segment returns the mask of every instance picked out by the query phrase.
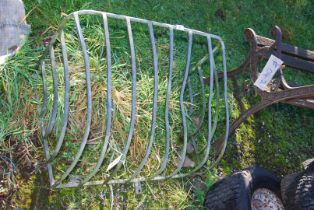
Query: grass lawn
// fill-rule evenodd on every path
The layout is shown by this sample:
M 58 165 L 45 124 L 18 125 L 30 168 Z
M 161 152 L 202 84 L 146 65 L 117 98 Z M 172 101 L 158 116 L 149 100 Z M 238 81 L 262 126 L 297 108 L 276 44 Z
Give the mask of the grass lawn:
M 227 51 L 227 65 L 229 70 L 238 66 L 244 61 L 249 49 L 243 38 L 243 30 L 249 26 L 259 34 L 269 37 L 272 26 L 277 25 L 282 28 L 284 41 L 305 48 L 314 50 L 314 0 L 242 1 L 224 1 L 202 0 L 197 1 L 149 0 L 131 0 L 127 1 L 109 0 L 104 1 L 94 0 L 49 0 L 24 0 L 28 14 L 27 21 L 32 27 L 32 33 L 20 53 L 0 68 L 0 154 L 11 158 L 17 167 L 16 173 L 11 177 L 10 182 L 0 186 L 0 190 L 5 189 L 11 192 L 9 197 L 0 198 L 0 208 L 51 209 L 107 209 L 109 205 L 109 193 L 108 186 L 87 187 L 70 189 L 52 190 L 48 188 L 39 123 L 40 106 L 42 102 L 42 84 L 38 61 L 44 50 L 43 42 L 51 37 L 65 15 L 80 9 L 93 9 L 168 23 L 180 25 L 221 36 L 225 43 Z M 204 190 L 217 180 L 220 175 L 227 175 L 238 169 L 254 165 L 260 165 L 275 172 L 280 176 L 299 169 L 300 163 L 306 159 L 314 156 L 314 115 L 314 111 L 291 106 L 278 104 L 271 106 L 251 117 L 230 138 L 225 156 L 217 167 L 210 171 L 206 166 L 201 171 L 201 178 L 172 179 L 158 182 L 146 182 L 142 184 L 143 192 L 137 196 L 132 185 L 119 186 L 114 189 L 115 199 L 115 207 L 127 209 L 201 209 L 204 196 Z M 125 117 L 130 111 L 130 82 L 119 78 L 129 78 L 130 64 L 126 61 L 129 55 L 125 53 L 128 49 L 126 40 L 120 39 L 126 35 L 118 32 L 112 35 L 113 48 L 122 60 L 113 62 L 119 72 L 114 76 L 114 102 L 118 103 L 114 127 L 117 150 L 121 147 L 119 139 L 125 139 L 126 126 L 130 123 Z M 75 139 L 83 134 L 80 126 L 85 115 L 85 105 L 83 91 L 82 59 L 77 42 L 70 32 L 65 36 L 69 43 L 73 42 L 69 49 L 69 54 L 72 59 L 70 64 L 76 71 L 70 74 L 71 81 L 75 82 L 71 96 L 74 104 L 70 109 L 71 132 L 66 137 L 67 142 L 58 161 L 63 164 L 74 155 L 70 152 L 76 149 Z M 138 78 L 139 101 L 139 117 L 137 129 L 142 131 L 134 134 L 139 147 L 131 147 L 133 163 L 136 167 L 137 154 L 141 154 L 144 148 L 142 139 L 149 139 L 150 124 L 152 101 L 152 74 L 145 74 L 144 70 L 151 68 L 144 63 L 151 63 L 151 51 L 145 50 L 150 41 L 139 33 L 135 38 L 140 56 L 138 62 L 143 65 L 138 68 L 144 72 Z M 102 32 L 99 28 L 87 27 L 85 31 L 88 45 L 93 47 L 90 52 L 93 77 L 92 89 L 96 94 L 93 110 L 105 110 L 104 104 L 105 92 L 104 79 L 98 70 L 106 66 L 99 56 L 103 48 Z M 289 82 L 304 84 L 313 84 L 314 76 L 289 70 L 287 76 Z M 93 119 L 92 130 L 94 142 L 104 135 L 97 131 L 104 129 L 105 112 L 100 112 Z M 77 174 L 88 170 L 89 162 L 95 159 L 94 151 L 100 146 L 92 143 L 88 146 L 87 157 L 76 170 Z M 232 119 L 238 116 L 240 112 L 232 93 L 230 84 L 229 95 Z M 179 89 L 174 88 L 173 109 L 178 112 L 178 103 Z M 161 56 L 167 57 L 162 50 L 167 40 L 158 36 L 158 44 Z M 178 41 L 176 55 L 183 57 L 186 53 L 186 49 Z M 241 99 L 247 108 L 257 99 L 251 96 Z M 166 89 L 166 75 L 161 74 L 159 84 L 162 92 Z M 48 81 L 49 98 L 48 103 L 52 103 L 52 82 Z M 178 125 L 175 138 L 180 138 L 182 128 Z M 178 60 L 177 64 L 178 68 L 184 68 L 184 60 Z M 58 68 L 58 77 L 62 81 L 63 68 Z M 179 71 L 175 77 L 179 87 L 181 75 Z M 161 134 L 164 129 L 157 119 L 158 130 Z M 61 124 L 62 113 L 58 113 L 57 125 Z M 204 53 L 201 47 L 196 49 L 200 57 Z M 244 77 L 239 80 L 245 84 L 251 81 Z M 164 106 L 158 112 L 160 118 L 163 117 Z M 152 168 L 157 164 L 152 160 L 149 164 Z M 166 68 L 168 63 L 163 63 L 160 68 Z M 59 87 L 62 94 L 63 86 L 62 82 Z M 173 114 L 173 123 L 178 119 Z M 60 163 L 59 172 L 64 169 Z M 63 99 L 57 102 L 62 106 Z M 58 125 L 54 132 L 60 131 Z M 89 25 L 87 19 L 85 25 Z M 193 62 L 197 60 L 196 55 Z

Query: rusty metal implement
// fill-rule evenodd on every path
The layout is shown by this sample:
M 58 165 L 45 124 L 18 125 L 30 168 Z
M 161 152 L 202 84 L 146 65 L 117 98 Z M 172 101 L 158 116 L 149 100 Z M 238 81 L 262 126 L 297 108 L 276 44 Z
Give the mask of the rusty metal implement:
M 228 72 L 228 76 L 231 80 L 233 85 L 234 95 L 238 103 L 241 110 L 240 116 L 232 122 L 229 132 L 229 136 L 238 128 L 241 123 L 245 121 L 248 117 L 269 106 L 276 103 L 283 103 L 306 108 L 314 109 L 314 85 L 296 85 L 295 81 L 286 81 L 285 74 L 286 67 L 290 67 L 295 71 L 302 71 L 308 73 L 314 73 L 314 52 L 310 50 L 288 44 L 282 42 L 282 30 L 277 26 L 272 28 L 271 34 L 275 38 L 274 40 L 263 36 L 257 35 L 253 29 L 249 28 L 245 29 L 244 33 L 247 41 L 250 45 L 250 51 L 245 61 L 238 67 Z M 246 94 L 238 90 L 245 89 L 246 88 L 240 88 L 236 77 L 241 75 L 248 74 L 251 80 L 250 83 L 254 83 L 259 75 L 259 70 L 261 62 L 267 60 L 272 54 L 283 60 L 284 63 L 273 79 L 273 81 L 268 84 L 268 89 L 264 91 L 254 88 L 256 95 L 260 96 L 261 100 L 247 109 L 245 109 L 240 99 Z M 223 148 L 225 136 L 221 136 L 220 140 L 216 141 L 214 146 L 216 151 L 221 151 Z M 209 78 L 204 80 L 208 85 Z M 250 86 L 250 84 L 244 84 L 244 86 Z M 224 75 L 220 74 L 221 78 Z M 292 86 L 289 82 L 293 84 Z
M 182 178 L 194 173 L 208 163 L 208 167 L 215 165 L 223 155 L 226 146 L 229 129 L 229 115 L 227 93 L 227 70 L 224 43 L 219 36 L 187 28 L 180 25 L 174 25 L 109 13 L 90 10 L 81 10 L 67 16 L 50 42 L 41 61 L 41 69 L 43 81 L 43 103 L 41 113 L 41 121 L 42 135 L 50 183 L 53 188 L 74 187 L 92 185 L 135 183 L 143 181 L 156 181 L 171 178 Z M 99 111 L 92 108 L 92 95 L 97 94 L 92 91 L 91 79 L 95 76 L 90 67 L 91 61 L 88 53 L 86 39 L 80 21 L 82 16 L 96 16 L 102 19 L 101 25 L 104 33 L 106 69 L 106 103 L 105 128 L 99 153 L 94 157 L 96 161 L 91 169 L 85 174 L 75 178 L 74 171 L 80 167 L 80 161 L 84 154 L 91 132 L 92 113 Z M 130 71 L 131 96 L 128 135 L 123 140 L 124 146 L 113 158 L 109 158 L 109 149 L 112 145 L 113 113 L 113 81 L 112 74 L 114 70 L 112 63 L 113 58 L 110 38 L 111 32 L 116 28 L 110 28 L 109 22 L 114 19 L 125 24 L 129 46 Z M 138 70 L 136 56 L 136 43 L 133 38 L 136 30 L 132 28 L 133 24 L 141 24 L 147 27 L 151 48 L 152 55 L 153 85 L 150 135 L 147 139 L 145 152 L 136 167 L 133 166 L 132 173 L 125 175 L 125 171 L 128 166 L 130 147 L 134 140 L 135 127 L 137 114 L 137 76 Z M 67 152 L 63 148 L 67 140 L 66 136 L 69 129 L 69 106 L 71 83 L 73 82 L 69 76 L 71 69 L 68 56 L 64 28 L 70 20 L 74 22 L 73 27 L 76 31 L 76 35 L 79 42 L 84 63 L 85 84 L 86 88 L 86 117 L 83 135 L 80 138 L 79 147 L 75 154 L 65 162 L 57 161 L 57 157 Z M 186 65 L 182 72 L 179 102 L 181 120 L 170 124 L 170 98 L 172 93 L 173 77 L 173 67 L 175 66 L 174 43 L 176 32 L 184 33 L 186 37 Z M 211 146 L 218 119 L 218 111 L 213 112 L 213 98 L 219 96 L 218 88 L 223 87 L 223 95 L 220 100 L 224 101 L 224 115 L 222 121 L 226 130 L 223 147 L 219 154 L 208 160 L 212 153 Z M 166 89 L 162 94 L 158 85 L 159 65 L 164 58 L 159 57 L 156 45 L 156 35 L 153 31 L 157 28 L 163 28 L 168 37 L 168 55 L 166 61 L 169 62 Z M 164 151 L 158 156 L 151 157 L 153 150 L 157 148 L 160 143 L 155 142 L 160 140 L 155 138 L 156 134 L 159 101 L 157 96 L 165 94 L 165 106 L 163 123 L 165 127 L 165 140 L 163 144 Z M 188 133 L 188 126 L 193 121 L 189 115 L 193 113 L 195 93 L 191 84 L 190 75 L 194 72 L 199 76 L 198 81 L 201 87 L 198 92 L 202 99 L 199 122 L 194 125 L 197 129 L 192 133 Z M 187 157 L 187 146 L 193 141 L 198 142 L 197 135 L 201 129 L 206 130 L 205 144 L 199 150 L 199 160 L 191 169 L 184 168 L 184 164 Z M 193 44 L 195 36 L 205 38 L 207 56 L 202 61 L 192 66 Z M 64 96 L 62 104 L 60 102 L 60 91 L 57 72 L 59 63 L 57 62 L 55 54 L 58 49 L 62 57 L 64 87 L 62 91 Z M 179 150 L 174 151 L 172 145 L 175 141 L 172 137 L 172 127 L 174 123 L 182 125 L 182 141 L 175 143 L 181 146 Z M 159 163 L 158 169 L 148 174 L 142 173 L 147 163 L 149 158 L 157 159 Z M 57 136 L 52 134 L 56 123 L 58 110 L 62 112 L 61 127 Z M 209 76 L 208 86 L 204 86 L 203 71 Z M 218 69 L 222 74 L 223 79 L 219 87 L 218 80 Z M 49 94 L 47 82 L 51 82 L 53 87 L 53 93 Z M 48 98 L 52 98 L 51 113 L 47 111 L 49 107 Z M 55 170 L 58 164 L 67 165 L 64 169 Z M 50 59 L 50 68 L 47 67 L 46 59 Z M 55 50 L 56 43 L 60 43 L 60 48 Z M 207 68 L 203 68 L 204 63 L 208 64 Z M 54 147 L 49 143 L 54 141 Z M 169 158 L 174 155 L 179 158 Z M 217 109 L 220 104 L 215 104 Z M 221 59 L 216 59 L 217 55 Z

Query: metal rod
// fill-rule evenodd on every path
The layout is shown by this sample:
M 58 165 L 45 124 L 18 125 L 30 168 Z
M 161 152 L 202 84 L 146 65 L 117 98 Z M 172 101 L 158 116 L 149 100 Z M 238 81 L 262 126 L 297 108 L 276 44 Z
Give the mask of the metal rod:
M 208 38 L 208 46 L 209 54 L 210 74 L 210 79 L 209 92 L 210 90 L 208 101 L 208 129 L 207 144 L 204 157 L 202 161 L 191 171 L 187 173 L 183 174 L 179 174 L 176 178 L 182 178 L 191 174 L 197 171 L 201 168 L 202 168 L 205 163 L 207 162 L 210 151 L 211 145 L 211 141 L 213 136 L 212 117 L 212 104 L 213 96 L 214 76 L 214 63 L 213 50 L 212 45 L 211 38 Z
M 45 135 L 48 136 L 51 132 L 54 126 L 56 119 L 58 108 L 58 80 L 56 66 L 55 55 L 53 46 L 51 46 L 50 49 L 50 56 L 52 68 L 53 87 L 53 92 L 54 90 L 53 97 L 53 108 L 51 114 L 51 115 L 47 128 L 45 132 Z
M 192 34 L 208 37 L 210 37 L 219 41 L 222 39 L 218 36 L 213 34 L 206 33 L 201 31 L 188 28 L 181 25 L 173 25 L 165 23 L 155 22 L 157 21 L 151 21 L 139 18 L 132 17 L 124 15 L 120 15 L 106 12 L 106 13 L 108 17 L 123 20 L 128 19 L 133 22 L 148 24 L 150 21 L 155 26 L 170 28 L 173 28 L 174 30 L 183 31 L 189 33 L 194 33 Z M 66 20 L 68 20 L 72 18 L 74 13 L 76 13 L 80 15 L 98 15 L 102 16 L 102 15 L 104 12 L 92 10 L 82 10 L 69 14 L 70 15 L 66 16 Z
M 86 44 L 84 38 L 80 24 L 78 14 L 74 12 L 74 17 L 75 23 L 77 30 L 80 44 L 82 49 L 85 67 L 86 81 L 86 85 L 87 105 L 87 115 L 84 134 L 82 138 L 82 141 L 79 149 L 75 156 L 75 157 L 71 164 L 66 171 L 61 177 L 55 184 L 55 185 L 59 185 L 63 180 L 67 178 L 67 177 L 71 172 L 74 168 L 78 162 L 81 156 L 86 145 L 90 130 L 92 113 L 92 105 L 91 86 L 90 69 L 89 60 L 89 56 L 88 56 Z
M 110 193 L 110 210 L 112 210 L 114 206 L 114 193 L 112 185 L 109 185 Z
M 106 127 L 104 143 L 97 163 L 95 167 L 90 174 L 88 174 L 84 180 L 82 181 L 82 185 L 83 184 L 89 181 L 99 170 L 104 160 L 105 156 L 109 143 L 111 130 L 112 122 L 112 71 L 111 52 L 110 39 L 108 23 L 108 19 L 106 14 L 103 14 L 104 35 L 105 35 L 106 54 L 107 66 L 107 115 L 106 123 L 107 127 Z
M 197 71 L 198 69 L 199 82 L 200 80 L 201 86 L 201 90 L 202 104 L 202 108 L 201 112 L 200 121 L 195 130 L 190 136 L 191 138 L 195 137 L 202 127 L 204 121 L 206 109 L 205 91 L 203 76 L 203 72 L 201 66 L 198 66 Z
M 179 157 L 180 159 L 177 169 L 171 173 L 168 177 L 171 177 L 177 174 L 181 169 L 183 167 L 186 156 L 187 142 L 188 135 L 187 131 L 186 114 L 184 104 L 184 95 L 187 83 L 190 67 L 191 57 L 192 45 L 193 39 L 193 35 L 192 31 L 189 31 L 188 36 L 188 46 L 187 53 L 186 66 L 184 74 L 184 76 L 181 88 L 180 99 L 180 105 L 181 113 L 183 128 L 183 146 L 181 154 Z
M 60 150 L 64 139 L 68 121 L 69 111 L 69 105 L 70 89 L 69 70 L 68 58 L 67 53 L 65 40 L 64 33 L 62 30 L 61 35 L 61 44 L 63 61 L 64 71 L 64 81 L 65 85 L 64 100 L 64 111 L 61 131 L 58 140 L 55 150 L 48 161 L 49 162 L 51 162 L 58 154 Z
M 155 39 L 154 35 L 154 31 L 152 23 L 148 24 L 150 40 L 152 49 L 153 59 L 154 79 L 154 85 L 153 102 L 153 106 L 152 121 L 151 126 L 150 137 L 147 149 L 146 150 L 145 155 L 142 161 L 139 166 L 131 177 L 131 179 L 137 176 L 141 171 L 148 160 L 148 158 L 151 152 L 155 135 L 156 126 L 157 110 L 158 90 L 158 56 L 157 52 Z
M 201 66 L 198 66 L 197 68 L 199 81 L 201 84 L 201 97 L 202 105 L 199 118 L 200 119 L 199 122 L 195 123 L 191 119 L 192 123 L 196 124 L 196 128 L 192 134 L 190 134 L 189 139 L 191 139 L 192 146 L 194 147 L 195 152 L 197 159 L 198 162 L 199 160 L 199 156 L 200 152 L 197 144 L 195 140 L 197 137 L 203 125 L 204 120 L 205 116 L 206 109 L 205 90 L 204 86 L 203 73 Z
M 188 79 L 188 83 L 187 86 L 188 84 L 189 96 L 190 100 L 189 109 L 189 115 L 192 115 L 194 111 L 194 99 L 193 90 L 190 79 Z
M 207 162 L 210 150 L 212 137 L 213 137 L 212 122 L 212 104 L 213 96 L 214 76 L 214 60 L 212 43 L 211 38 L 209 38 L 207 39 L 208 43 L 209 57 L 210 71 L 210 81 L 209 90 L 208 109 L 208 129 L 207 144 L 205 154 L 203 160 L 200 162 L 198 166 L 193 169 L 193 173 L 194 172 L 198 170 Z
M 162 173 L 166 168 L 168 161 L 169 157 L 169 153 L 171 141 L 171 133 L 169 119 L 169 102 L 171 94 L 172 82 L 173 65 L 174 37 L 173 28 L 169 28 L 169 62 L 168 79 L 166 96 L 165 109 L 165 117 L 166 135 L 166 139 L 165 154 L 162 163 L 160 167 L 153 176 L 153 177 L 158 175 Z
M 223 64 L 224 86 L 224 97 L 226 116 L 226 128 L 224 142 L 221 150 L 220 153 L 215 161 L 211 166 L 210 168 L 212 168 L 216 166 L 217 164 L 221 159 L 225 151 L 227 145 L 229 133 L 230 132 L 229 129 L 230 125 L 229 118 L 230 117 L 229 110 L 228 98 L 227 75 L 227 74 L 226 55 L 224 42 L 223 42 L 220 37 L 219 41 L 221 45 L 222 51 L 222 55 L 223 59 L 222 64 Z
M 41 121 L 42 135 L 43 137 L 47 135 L 45 133 L 46 131 L 44 124 L 44 116 L 45 116 L 47 112 L 47 108 L 48 92 L 46 78 L 47 77 L 45 67 L 45 61 L 43 60 L 41 60 L 40 67 L 42 76 L 43 90 L 43 101 L 41 109 L 40 118 L 41 116 Z
M 132 76 L 132 109 L 131 114 L 130 129 L 128 137 L 127 142 L 123 151 L 119 162 L 116 167 L 114 173 L 113 171 L 112 176 L 114 176 L 120 168 L 122 163 L 125 161 L 133 136 L 134 132 L 134 128 L 136 115 L 136 63 L 135 50 L 133 36 L 130 18 L 126 17 L 125 19 L 126 21 L 130 48 L 131 56 Z
M 43 102 L 40 115 L 41 120 L 40 124 L 41 124 L 42 135 L 44 147 L 44 150 L 47 161 L 50 157 L 48 142 L 46 136 L 46 129 L 44 125 L 44 117 L 47 111 L 47 103 L 48 93 L 46 79 L 45 63 L 43 59 L 40 66 L 42 75 L 43 91 Z M 47 166 L 49 179 L 51 185 L 55 182 L 53 174 L 52 167 L 51 163 L 48 162 Z

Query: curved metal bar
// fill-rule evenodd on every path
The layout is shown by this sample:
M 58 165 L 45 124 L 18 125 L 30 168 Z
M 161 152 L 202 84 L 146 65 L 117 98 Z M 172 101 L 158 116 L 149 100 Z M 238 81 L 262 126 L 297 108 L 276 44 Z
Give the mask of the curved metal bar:
M 106 13 L 103 13 L 103 20 L 104 30 L 106 49 L 107 70 L 107 114 L 106 125 L 107 125 L 105 133 L 105 137 L 103 147 L 99 158 L 97 163 L 95 167 L 90 174 L 88 174 L 81 184 L 83 184 L 89 181 L 99 170 L 104 160 L 105 156 L 109 143 L 111 130 L 112 122 L 112 78 L 111 80 L 112 75 L 112 71 L 111 52 L 110 39 L 108 23 L 108 19 Z
M 216 70 L 215 65 L 215 61 L 214 64 L 214 77 L 215 81 L 214 82 L 216 85 L 216 100 L 215 115 L 213 122 L 212 131 L 211 131 L 213 135 L 215 133 L 218 123 L 219 112 L 219 108 L 220 100 L 219 102 L 220 97 L 219 86 L 219 76 Z M 208 146 L 205 146 L 199 151 L 200 153 L 203 152 L 206 148 Z M 201 128 L 200 126 L 199 130 Z M 204 114 L 203 117 L 205 114 L 204 112 Z M 195 135 L 197 134 L 196 132 Z M 210 78 L 209 76 L 208 78 Z
M 47 103 L 48 93 L 46 79 L 45 63 L 43 59 L 40 66 L 42 75 L 43 91 L 43 102 L 40 115 L 40 120 L 41 118 L 40 124 L 42 132 L 43 142 L 45 155 L 47 160 L 50 158 L 49 148 L 48 143 L 48 141 L 45 134 L 46 130 L 44 124 L 44 117 L 47 111 Z M 53 185 L 55 181 L 54 179 L 52 167 L 51 163 L 48 162 L 47 165 L 49 180 L 50 184 Z
M 198 133 L 202 127 L 204 121 L 206 109 L 205 91 L 204 83 L 203 74 L 202 70 L 200 66 L 198 66 L 198 70 L 199 80 L 201 84 L 201 88 L 202 104 L 202 108 L 201 112 L 200 121 L 195 130 L 192 134 L 188 135 L 193 138 Z
M 171 141 L 171 133 L 169 119 L 169 102 L 171 94 L 172 82 L 173 62 L 174 37 L 173 28 L 170 28 L 169 33 L 169 64 L 168 79 L 166 96 L 165 109 L 165 115 L 166 135 L 166 141 L 165 154 L 163 160 L 163 161 L 160 167 L 155 173 L 152 177 L 154 177 L 162 173 L 166 168 L 168 161 L 169 157 L 169 153 Z
M 64 111 L 61 130 L 55 150 L 51 156 L 48 160 L 48 162 L 51 162 L 58 154 L 61 148 L 64 138 L 67 126 L 69 113 L 69 104 L 70 90 L 69 71 L 68 57 L 67 54 L 66 45 L 65 40 L 64 33 L 62 30 L 61 35 L 61 44 L 63 61 L 64 69 L 64 81 L 65 85 L 64 100 Z
M 56 66 L 55 55 L 53 46 L 51 46 L 50 49 L 50 56 L 52 68 L 53 86 L 53 92 L 54 90 L 53 97 L 53 107 L 49 122 L 47 128 L 45 132 L 45 135 L 48 136 L 51 132 L 55 123 L 58 109 L 58 80 Z
M 200 126 L 199 126 L 200 128 L 203 123 L 205 115 L 206 109 L 205 91 L 203 76 L 203 71 L 201 67 L 199 65 L 198 69 L 199 81 L 201 83 L 201 87 L 202 103 L 203 101 L 202 106 L 201 119 Z M 200 129 L 199 127 L 198 131 Z
M 110 210 L 112 210 L 114 206 L 114 193 L 112 185 L 109 185 L 110 193 Z
M 275 45 L 278 57 L 281 59 L 282 55 L 282 33 L 281 29 L 277 26 L 275 26 L 273 27 L 271 32 L 274 37 L 275 35 L 276 40 Z
M 255 82 L 256 81 L 259 74 L 257 66 L 257 59 L 255 56 L 251 56 L 255 53 L 257 53 L 258 47 L 257 42 L 257 38 L 256 34 L 254 30 L 250 28 L 246 28 L 244 32 L 246 39 L 249 43 L 250 47 L 250 56 L 248 56 L 249 64 L 253 65 L 254 67 L 252 68 L 251 69 L 251 80 Z M 257 68 L 254 68 L 255 66 Z
M 209 55 L 210 54 L 206 54 L 196 65 L 192 70 L 192 74 L 196 68 L 198 69 L 199 79 L 202 87 L 203 107 L 202 111 L 203 113 L 201 118 L 201 122 L 199 128 L 195 130 L 199 130 L 201 127 L 202 126 L 205 114 L 205 109 L 206 105 L 204 88 L 204 84 L 208 85 L 210 81 L 210 77 L 204 78 L 203 77 L 203 72 L 201 68 L 201 65 L 208 61 Z M 215 111 L 218 113 L 219 101 L 220 96 L 219 89 L 219 85 L 218 80 L 224 76 L 215 70 L 215 61 L 214 63 L 214 74 L 216 86 L 216 96 L 217 102 Z M 212 131 L 212 133 L 214 133 L 216 129 L 218 121 L 218 114 L 215 115 L 214 123 Z M 218 48 L 219 47 L 215 47 L 212 52 L 213 52 L 214 55 Z M 246 61 L 245 63 L 240 66 L 246 66 L 248 62 Z M 192 135 L 192 136 L 196 135 L 197 131 L 192 134 Z M 229 76 L 229 73 L 233 73 L 233 71 L 229 71 L 228 74 Z M 238 71 L 237 68 L 236 71 Z
M 42 76 L 43 90 L 43 101 L 40 114 L 41 122 L 42 136 L 44 137 L 47 135 L 45 134 L 46 130 L 44 124 L 44 118 L 47 112 L 47 108 L 48 92 L 46 78 L 47 77 L 45 67 L 45 61 L 41 59 L 40 66 Z
M 207 144 L 205 154 L 203 159 L 193 170 L 188 173 L 184 174 L 181 174 L 177 177 L 184 177 L 195 172 L 201 168 L 207 162 L 210 151 L 211 145 L 211 141 L 213 136 L 212 127 L 212 104 L 213 96 L 214 76 L 214 60 L 213 53 L 212 42 L 210 37 L 209 36 L 207 40 L 208 42 L 209 57 L 210 71 L 210 79 L 208 105 L 208 129 Z
M 184 95 L 187 83 L 190 68 L 191 56 L 192 47 L 193 37 L 193 32 L 191 31 L 189 31 L 188 36 L 188 44 L 187 55 L 186 66 L 183 80 L 181 88 L 180 99 L 180 105 L 181 113 L 183 128 L 183 146 L 181 154 L 179 158 L 180 158 L 180 162 L 179 162 L 177 167 L 175 171 L 174 171 L 169 175 L 166 177 L 169 178 L 175 176 L 182 168 L 183 167 L 186 156 L 187 142 L 188 135 L 187 131 L 186 114 L 184 104 Z
M 197 30 L 185 27 L 181 25 L 172 25 L 170 24 L 153 21 L 143 19 L 124 15 L 120 15 L 112 13 L 107 13 L 107 16 L 113 18 L 117 19 L 122 20 L 128 19 L 133 22 L 148 24 L 150 22 L 155 26 L 170 28 L 172 28 L 175 30 L 187 32 L 187 33 L 192 32 L 193 34 L 202 36 L 209 37 L 209 36 L 218 41 L 222 39 L 218 36 L 217 35 L 211 34 Z M 73 13 L 77 13 L 79 15 L 99 15 L 101 16 L 103 12 L 99 11 L 91 10 L 81 10 L 72 13 L 65 17 L 66 20 L 72 19 Z
M 120 160 L 111 176 L 114 176 L 120 168 L 122 163 L 125 161 L 133 136 L 134 132 L 134 128 L 136 115 L 136 65 L 135 50 L 133 36 L 130 18 L 126 16 L 125 20 L 126 20 L 130 48 L 131 56 L 132 76 L 132 107 L 131 114 L 130 129 L 126 145 L 122 153 Z
M 275 36 L 275 42 L 271 48 L 272 52 L 279 58 L 282 59 L 282 33 L 281 29 L 277 26 L 274 26 L 271 31 L 272 35 Z M 279 73 L 279 77 L 280 79 L 281 80 L 277 81 L 278 86 L 277 84 L 278 88 L 280 84 L 284 86 L 285 88 L 289 88 L 288 85 L 286 86 L 287 83 L 286 82 L 283 74 L 282 67 L 281 69 L 280 67 L 279 72 L 275 73 L 278 75 Z
M 309 86 L 304 86 L 298 87 L 291 89 L 282 91 L 274 92 L 267 93 L 261 92 L 261 96 L 266 100 L 270 100 L 275 102 L 279 102 L 285 100 L 296 98 L 302 99 L 303 98 L 313 98 L 314 92 L 314 85 L 307 85 Z
M 49 180 L 51 186 L 54 186 L 55 181 L 54 179 L 53 172 L 52 163 L 48 162 L 47 163 L 47 168 L 48 172 Z M 49 154 L 49 147 L 48 142 L 46 137 L 43 137 L 43 142 L 45 153 L 46 159 L 49 159 L 50 155 Z
M 189 109 L 189 115 L 192 115 L 194 111 L 194 106 L 193 108 L 194 104 L 194 99 L 193 88 L 192 88 L 190 79 L 189 78 L 187 82 L 189 93 L 190 102 Z
M 196 65 L 191 71 L 190 74 L 197 68 L 198 70 L 199 79 L 201 84 L 202 98 L 203 103 L 202 108 L 201 121 L 198 126 L 196 130 L 191 134 L 190 133 L 190 138 L 195 138 L 201 128 L 203 124 L 205 113 L 206 102 L 205 98 L 204 85 L 205 82 L 207 86 L 208 85 L 210 81 L 210 77 L 204 78 L 203 77 L 201 66 L 203 64 L 209 60 L 209 54 L 206 54 Z M 216 130 L 218 122 L 218 118 L 219 112 L 218 114 L 219 106 L 219 100 L 220 96 L 219 91 L 219 86 L 218 79 L 223 77 L 222 75 L 217 73 L 215 69 L 215 61 L 214 64 L 214 75 L 216 86 L 216 96 L 217 102 L 215 112 L 216 112 L 212 129 L 213 134 Z M 214 55 L 218 48 L 216 46 L 212 51 L 213 55 Z M 206 148 L 206 146 L 197 152 L 202 153 Z M 243 64 L 241 65 L 245 65 L 247 64 Z M 228 74 L 230 73 L 229 71 Z
M 216 114 L 215 115 L 214 122 L 212 130 L 212 132 L 213 134 L 216 130 L 218 122 L 219 110 L 220 100 L 219 102 L 220 97 L 219 86 L 219 77 L 217 71 L 215 69 L 215 60 L 214 62 L 214 76 L 216 87 L 216 106 L 215 110 Z
M 276 41 L 275 41 L 277 53 L 279 58 L 282 59 L 282 32 L 280 28 L 277 25 L 273 27 L 271 32 L 273 36 L 276 36 Z M 279 69 L 280 79 L 281 85 L 282 85 L 284 89 L 292 89 L 294 88 L 290 86 L 286 80 L 283 73 L 283 69 L 281 68 Z
M 285 101 L 288 101 L 294 99 L 310 98 L 314 96 L 314 86 L 305 86 L 303 87 L 295 88 L 287 90 L 276 92 L 272 92 L 268 93 L 264 92 L 259 92 L 262 96 L 263 100 L 259 103 L 242 113 L 232 124 L 229 130 L 229 134 L 233 133 L 240 124 L 245 121 L 246 118 L 255 113 L 268 106 L 276 103 L 281 102 L 285 103 Z M 215 146 L 215 151 L 220 151 L 219 154 L 223 153 L 224 143 L 224 138 L 222 135 L 216 143 L 215 141 L 214 148 Z M 216 161 L 217 162 L 220 160 Z
M 223 60 L 224 78 L 224 97 L 226 116 L 226 130 L 223 143 L 222 148 L 218 157 L 214 162 L 211 167 L 212 168 L 219 162 L 223 155 L 225 151 L 227 145 L 229 134 L 230 121 L 229 117 L 230 117 L 229 109 L 228 98 L 227 76 L 227 72 L 226 55 L 224 42 L 220 39 L 219 41 L 220 41 L 222 49 Z
M 131 177 L 131 179 L 137 176 L 141 171 L 148 160 L 148 158 L 151 152 L 155 135 L 156 126 L 157 110 L 158 90 L 158 57 L 155 40 L 153 27 L 152 23 L 148 24 L 150 40 L 152 48 L 153 59 L 154 79 L 154 84 L 153 103 L 152 123 L 151 126 L 150 137 L 147 149 L 146 150 L 145 155 L 142 161 L 139 166 L 136 170 Z
M 92 114 L 92 102 L 91 87 L 90 68 L 89 61 L 89 57 L 87 51 L 86 42 L 85 44 L 84 38 L 80 24 L 78 14 L 74 12 L 73 16 L 74 16 L 75 23 L 77 30 L 80 44 L 82 49 L 85 66 L 86 82 L 87 107 L 87 116 L 84 134 L 82 140 L 79 150 L 75 156 L 75 157 L 71 164 L 64 174 L 61 177 L 54 185 L 58 185 L 63 182 L 62 181 L 68 177 L 68 176 L 72 171 L 78 162 L 81 156 L 86 145 L 90 130 Z
M 314 97 L 314 86 L 306 86 L 304 87 L 303 87 L 292 89 L 277 92 L 273 93 L 268 93 L 263 95 L 263 100 L 254 106 L 242 113 L 232 124 L 229 130 L 228 135 L 234 132 L 239 125 L 243 122 L 244 122 L 246 118 L 253 114 L 270 105 L 280 102 L 284 102 L 287 100 L 296 99 L 294 98 L 300 99 L 305 98 Z M 221 136 L 217 142 L 215 142 L 215 146 L 214 146 L 216 151 L 222 151 L 224 144 L 223 145 L 224 136 Z

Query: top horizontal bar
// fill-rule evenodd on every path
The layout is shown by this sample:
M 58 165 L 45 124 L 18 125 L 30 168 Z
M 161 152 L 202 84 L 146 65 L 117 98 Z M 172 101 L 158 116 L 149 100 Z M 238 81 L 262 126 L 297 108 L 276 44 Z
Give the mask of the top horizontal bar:
M 221 37 L 218 36 L 213 34 L 207 33 L 193 29 L 187 28 L 182 25 L 172 25 L 170 24 L 153 21 L 143 19 L 139 18 L 132 17 L 124 15 L 116 15 L 118 14 L 104 12 L 92 10 L 82 10 L 71 13 L 66 18 L 66 20 L 67 20 L 71 19 L 75 13 L 79 15 L 101 15 L 105 14 L 109 17 L 118 19 L 125 20 L 126 18 L 130 19 L 130 21 L 141 23 L 151 23 L 155 26 L 165 27 L 180 31 L 191 32 L 194 34 L 204 36 L 211 38 L 216 39 L 221 42 L 223 42 L 222 41 Z

